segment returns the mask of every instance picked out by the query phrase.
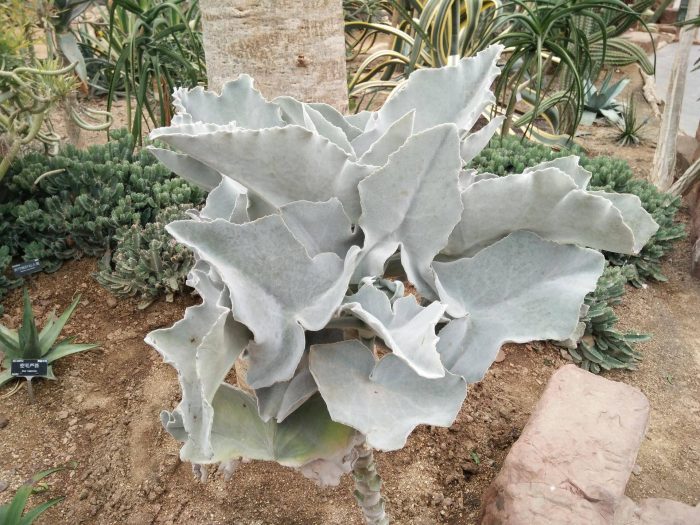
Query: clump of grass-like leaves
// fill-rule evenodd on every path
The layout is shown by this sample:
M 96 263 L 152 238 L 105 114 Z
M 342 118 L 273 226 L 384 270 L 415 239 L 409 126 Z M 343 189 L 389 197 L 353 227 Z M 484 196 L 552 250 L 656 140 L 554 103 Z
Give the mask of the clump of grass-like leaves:
M 617 124 L 620 131 L 617 137 L 617 143 L 621 146 L 636 146 L 642 143 L 641 131 L 647 123 L 648 117 L 640 121 L 638 117 L 634 96 L 630 96 L 627 103 L 623 105 L 621 119 Z

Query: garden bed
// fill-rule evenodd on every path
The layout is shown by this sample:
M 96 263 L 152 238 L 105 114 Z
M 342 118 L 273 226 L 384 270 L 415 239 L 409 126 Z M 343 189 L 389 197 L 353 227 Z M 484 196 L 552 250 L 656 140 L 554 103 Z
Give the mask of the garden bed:
M 180 296 L 172 304 L 161 300 L 142 312 L 133 300 L 115 300 L 91 278 L 97 261 L 88 259 L 67 263 L 58 273 L 34 277 L 30 290 L 40 321 L 56 306 L 65 307 L 77 289 L 84 297 L 66 331 L 81 341 L 100 341 L 102 349 L 66 358 L 54 366 L 59 381 L 36 384 L 37 405 L 28 405 L 25 389 L 0 400 L 0 412 L 9 422 L 0 432 L 0 479 L 11 485 L 0 497 L 5 502 L 22 481 L 43 468 L 75 462 L 75 469 L 52 475 L 48 493 L 37 498 L 66 495 L 68 499 L 45 514 L 38 523 L 143 524 L 155 523 L 260 524 L 361 524 L 361 516 L 353 499 L 349 475 L 337 488 L 321 489 L 292 470 L 270 463 L 243 464 L 230 482 L 215 473 L 204 486 L 195 481 L 189 465 L 178 462 L 178 444 L 159 426 L 158 411 L 176 405 L 180 395 L 174 370 L 141 340 L 147 332 L 179 320 L 185 307 L 197 302 L 196 297 Z M 450 429 L 419 427 L 402 451 L 378 455 L 391 514 L 396 524 L 477 523 L 481 494 L 497 472 L 512 442 L 517 438 L 550 375 L 566 362 L 550 345 L 536 344 L 506 346 L 506 360 L 495 364 L 481 383 L 473 386 L 455 424 Z M 689 252 L 687 241 L 679 242 L 662 269 L 670 282 L 628 292 L 618 311 L 624 328 L 654 332 L 654 340 L 639 347 L 645 356 L 639 371 L 609 373 L 607 377 L 639 386 L 650 399 L 652 407 L 650 430 L 640 452 L 638 475 L 633 476 L 628 489 L 630 497 L 667 497 L 695 505 L 700 488 L 700 449 L 696 441 L 700 418 L 700 361 L 697 355 L 696 313 L 700 310 L 700 284 L 688 276 Z M 16 327 L 20 313 L 20 294 L 16 291 L 5 300 L 7 314 L 3 321 Z

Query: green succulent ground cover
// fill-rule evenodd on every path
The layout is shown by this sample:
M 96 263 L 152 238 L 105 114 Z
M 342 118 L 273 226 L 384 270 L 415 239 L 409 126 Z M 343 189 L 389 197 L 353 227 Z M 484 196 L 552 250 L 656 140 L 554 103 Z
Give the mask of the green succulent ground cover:
M 55 158 L 32 152 L 13 164 L 0 189 L 0 297 L 18 283 L 9 277 L 9 266 L 12 261 L 40 259 L 43 271 L 54 272 L 65 260 L 87 256 L 101 256 L 106 254 L 100 267 L 98 280 L 116 294 L 124 296 L 139 295 L 144 305 L 161 293 L 169 294 L 182 287 L 190 265 L 188 254 L 174 246 L 164 228 L 165 222 L 204 201 L 204 192 L 175 176 L 146 151 L 133 152 L 133 138 L 125 131 L 114 132 L 109 144 L 81 150 L 68 146 Z
M 588 313 L 580 320 L 586 324 L 584 335 L 576 349 L 567 349 L 571 358 L 582 367 L 595 373 L 613 368 L 634 369 L 642 356 L 633 347 L 635 343 L 648 339 L 646 335 L 634 333 L 623 333 L 615 329 L 618 319 L 611 307 L 621 302 L 626 282 L 640 288 L 646 281 L 667 281 L 661 270 L 661 259 L 671 249 L 673 242 L 685 236 L 684 226 L 674 220 L 681 203 L 679 198 L 660 192 L 654 185 L 644 180 L 636 179 L 628 163 L 623 160 L 605 156 L 587 157 L 580 148 L 558 151 L 554 151 L 546 146 L 514 137 L 496 138 L 470 164 L 470 168 L 503 176 L 520 171 L 544 161 L 573 154 L 581 156 L 580 164 L 592 173 L 590 189 L 636 194 L 644 207 L 659 225 L 659 229 L 638 255 L 625 255 L 603 252 L 610 265 L 600 279 L 596 290 L 587 297 L 586 303 L 590 308 Z

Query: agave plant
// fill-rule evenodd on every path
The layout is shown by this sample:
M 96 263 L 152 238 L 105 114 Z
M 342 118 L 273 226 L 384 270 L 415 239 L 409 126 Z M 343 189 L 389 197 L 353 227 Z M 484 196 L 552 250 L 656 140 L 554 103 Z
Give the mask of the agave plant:
M 357 498 L 368 524 L 388 524 L 372 450 L 400 450 L 417 424 L 451 426 L 465 398 L 468 384 L 481 380 L 504 342 L 568 338 L 577 329 L 582 304 L 604 269 L 604 258 L 597 250 L 637 252 L 658 228 L 635 196 L 585 190 L 590 177 L 574 156 L 553 160 L 504 178 L 461 169 L 484 147 L 502 121 L 497 118 L 475 133 L 471 127 L 494 98 L 488 89 L 499 70 L 495 65 L 502 48 L 496 46 L 452 66 L 418 71 L 377 111 L 344 116 L 325 104 L 305 104 L 285 96 L 266 102 L 246 75 L 225 85 L 220 96 L 199 88 L 175 92 L 177 113 L 171 125 L 151 134 L 178 151 L 154 149 L 154 153 L 177 173 L 211 191 L 203 209 L 167 226 L 172 236 L 192 250 L 197 258 L 188 280 L 204 300 L 170 328 L 153 331 L 145 339 L 178 371 L 183 400 L 174 410 L 161 413 L 165 429 L 183 443 L 180 457 L 197 465 L 222 464 L 228 474 L 239 459 L 268 460 L 292 467 L 322 484 L 337 484 L 342 474 L 354 470 Z M 405 294 L 405 281 L 415 286 L 420 297 Z M 225 381 L 234 367 L 238 384 Z
M 18 331 L 0 325 L 0 349 L 3 353 L 2 365 L 4 369 L 0 374 L 0 386 L 13 379 L 10 368 L 13 359 L 46 359 L 48 363 L 48 379 L 55 379 L 52 368 L 52 363 L 66 356 L 96 348 L 97 344 L 74 344 L 72 336 L 57 343 L 56 341 L 80 300 L 79 294 L 67 309 L 58 317 L 52 313 L 43 329 L 39 332 L 34 317 L 28 292 L 25 287 L 23 295 L 23 320 L 22 325 Z
M 614 125 L 622 122 L 622 115 L 623 105 L 614 99 L 624 90 L 630 79 L 621 79 L 611 84 L 612 76 L 612 72 L 609 72 L 602 81 L 600 88 L 596 88 L 594 84 L 588 80 L 585 82 L 586 90 L 586 94 L 583 113 L 581 123 L 587 125 L 591 125 L 599 114 L 603 116 Z

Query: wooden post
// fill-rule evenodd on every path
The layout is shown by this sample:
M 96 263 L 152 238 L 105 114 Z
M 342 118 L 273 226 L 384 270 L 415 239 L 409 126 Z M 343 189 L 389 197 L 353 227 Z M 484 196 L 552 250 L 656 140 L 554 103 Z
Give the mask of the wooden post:
M 666 191 L 673 185 L 676 157 L 677 138 L 688 66 L 688 58 L 697 28 L 691 25 L 683 27 L 680 32 L 679 43 L 679 48 L 676 54 L 673 65 L 666 104 L 661 124 L 651 175 L 651 180 L 660 190 Z M 700 0 L 690 0 L 688 11 L 689 19 L 697 16 L 700 5 Z

